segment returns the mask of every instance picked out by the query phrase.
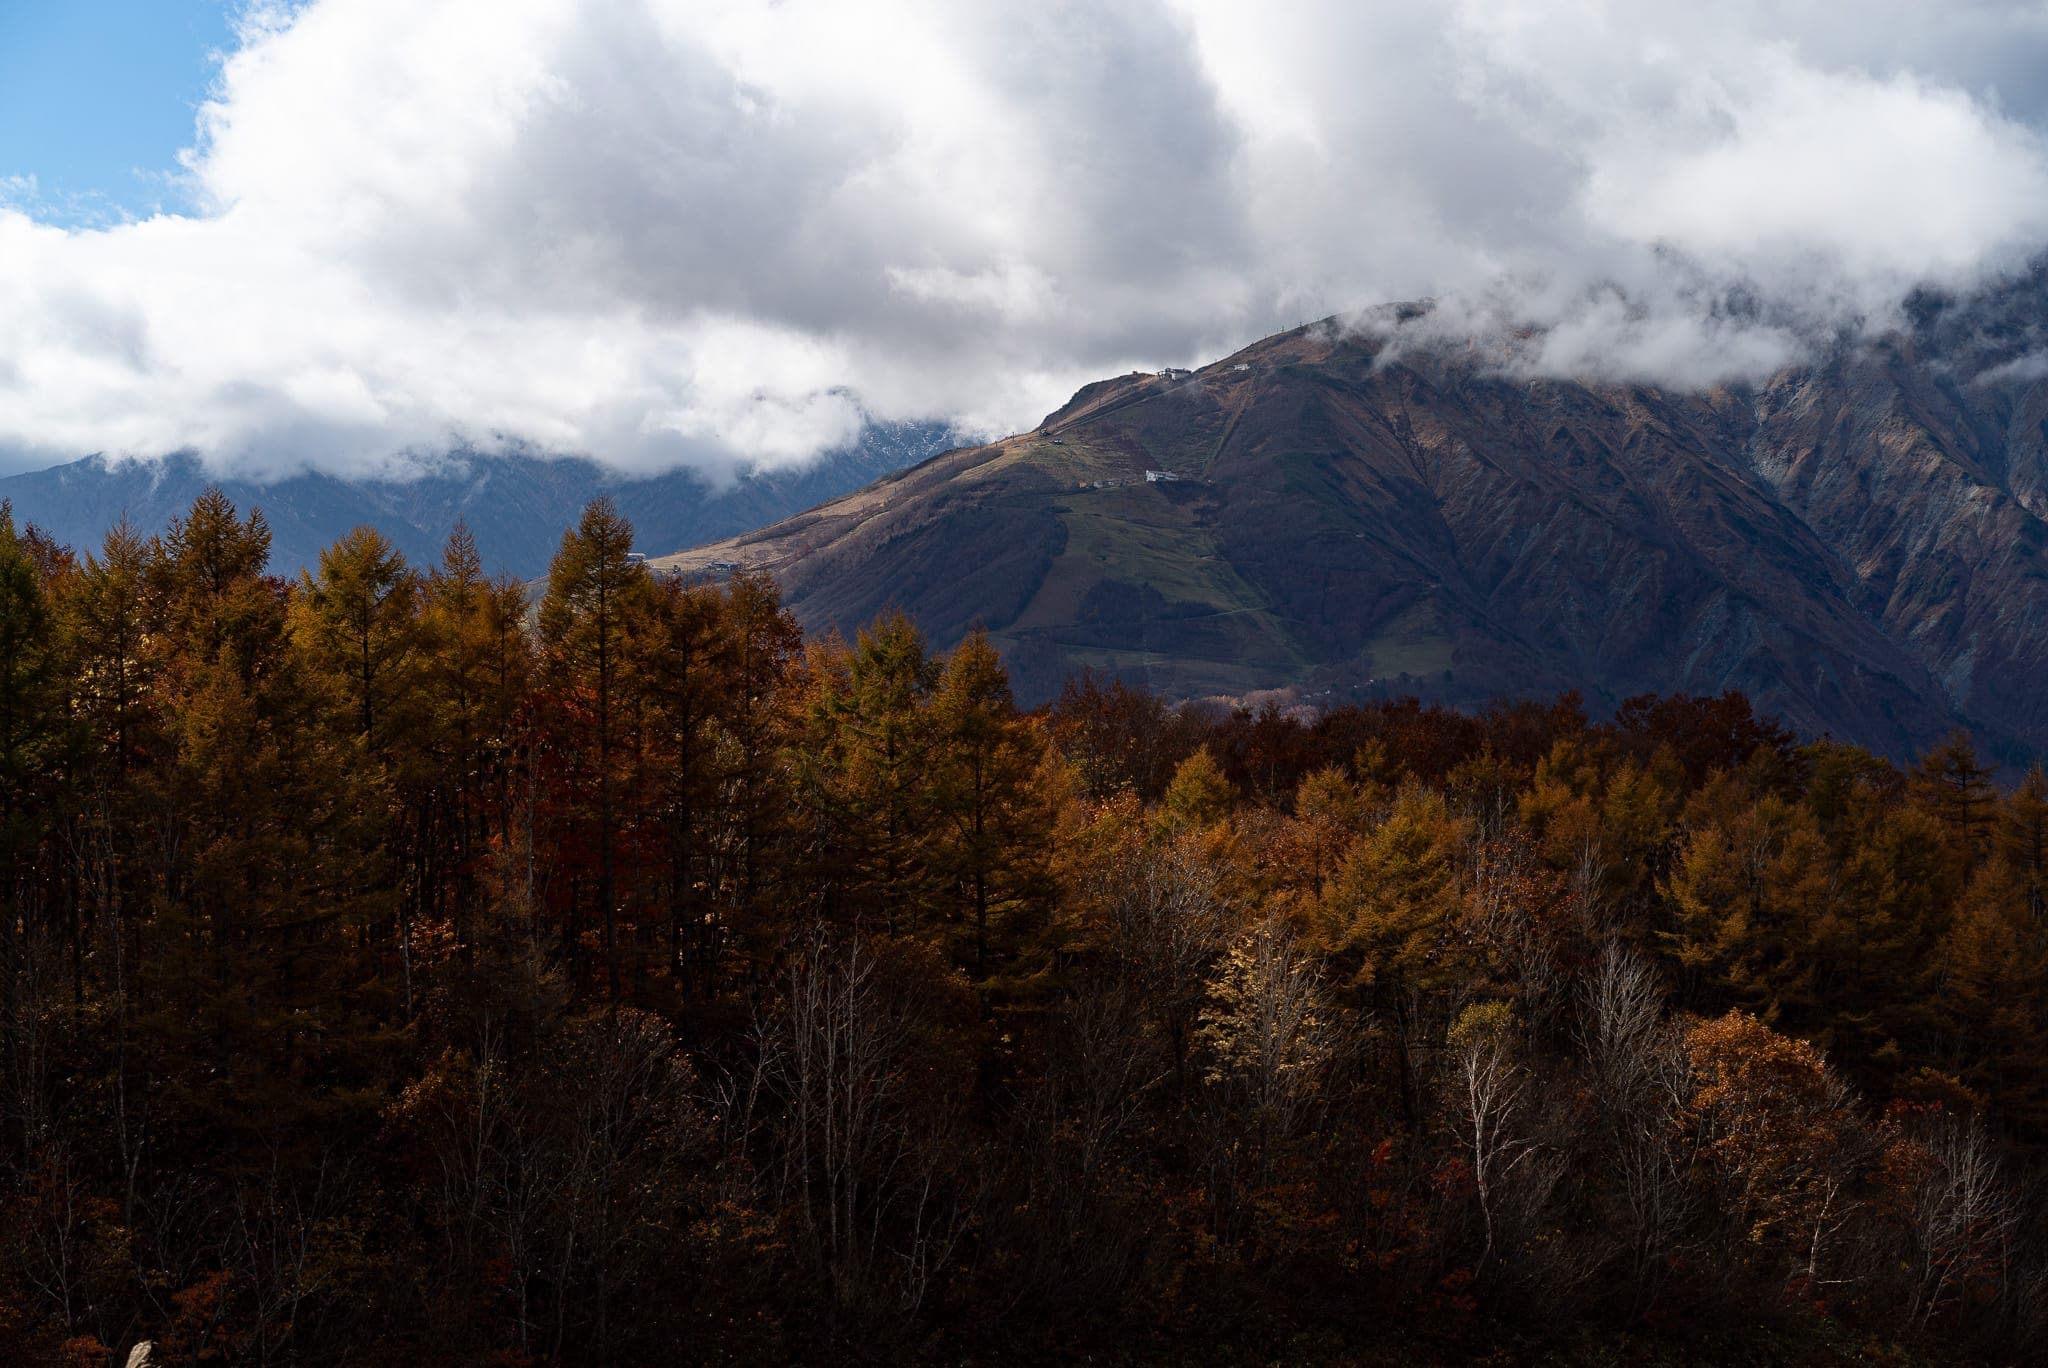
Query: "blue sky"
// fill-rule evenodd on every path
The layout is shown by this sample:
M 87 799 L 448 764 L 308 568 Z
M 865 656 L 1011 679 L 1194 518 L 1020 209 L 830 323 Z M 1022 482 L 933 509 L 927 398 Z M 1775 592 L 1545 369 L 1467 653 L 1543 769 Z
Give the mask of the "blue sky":
M 92 224 L 184 206 L 175 182 L 178 151 L 194 142 L 194 114 L 216 72 L 213 56 L 232 41 L 230 0 L 0 0 L 0 180 L 34 177 L 37 192 L 28 200 L 18 188 L 7 197 L 42 220 L 70 225 Z

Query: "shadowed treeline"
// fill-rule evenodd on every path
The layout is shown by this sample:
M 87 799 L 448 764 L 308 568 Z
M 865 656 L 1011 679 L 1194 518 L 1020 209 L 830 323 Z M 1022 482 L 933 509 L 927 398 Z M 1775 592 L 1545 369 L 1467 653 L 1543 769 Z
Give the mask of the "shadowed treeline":
M 843 640 L 804 640 L 764 579 L 703 586 L 650 576 L 603 500 L 564 537 L 536 611 L 516 581 L 487 579 L 465 530 L 423 571 L 359 528 L 296 582 L 267 575 L 268 532 L 214 491 L 153 540 L 118 530 L 87 554 L 0 520 L 0 1357 L 26 1363 L 117 1364 L 146 1339 L 157 1363 L 663 1363 L 681 1361 L 1463 1358 L 1475 1354 L 1847 1361 L 1869 1352 L 2030 1358 L 2048 1346 L 2037 1156 L 2048 1133 L 2048 779 L 2000 791 L 1960 735 L 1905 771 L 1852 746 L 1800 742 L 1738 698 L 1638 698 L 1595 726 L 1571 698 L 1462 713 L 1405 702 L 1294 716 L 1202 713 L 1084 676 L 1043 712 L 1020 714 L 985 636 L 938 657 L 900 616 Z

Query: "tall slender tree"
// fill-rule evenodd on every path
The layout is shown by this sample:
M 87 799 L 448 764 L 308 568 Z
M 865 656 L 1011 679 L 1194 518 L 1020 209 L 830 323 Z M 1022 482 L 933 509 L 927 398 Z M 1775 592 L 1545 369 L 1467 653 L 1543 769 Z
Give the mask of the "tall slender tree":
M 727 619 L 727 595 L 720 588 L 668 579 L 656 583 L 636 658 L 637 672 L 651 704 L 658 760 L 661 814 L 667 825 L 668 960 L 671 975 L 680 982 L 685 972 L 686 948 L 703 968 L 715 950 L 696 933 L 705 816 L 717 797 L 717 740 L 734 707 L 734 644 Z M 685 947 L 686 930 L 694 943 Z
M 15 1087 L 24 1064 L 22 980 L 28 938 L 37 930 L 50 931 L 48 914 L 36 919 L 38 873 L 46 868 L 63 759 L 65 719 L 52 619 L 42 579 L 5 502 L 0 502 L 0 1079 Z
M 891 930 L 917 928 L 933 905 L 933 874 L 927 840 L 932 792 L 933 737 L 929 704 L 941 670 L 920 631 L 903 614 L 895 612 L 860 630 L 852 653 L 844 719 L 848 806 L 858 825 L 862 856 L 856 863 L 860 908 Z
M 617 939 L 617 777 L 614 772 L 622 701 L 620 691 L 629 634 L 636 617 L 645 610 L 650 577 L 643 563 L 633 557 L 633 527 L 603 495 L 587 505 L 576 529 L 566 533 L 549 569 L 548 586 L 540 607 L 539 625 L 549 670 L 557 685 L 588 710 L 598 856 L 597 901 L 602 926 L 608 993 L 616 1001 L 620 987 Z
M 1035 782 L 1042 750 L 1028 724 L 1017 715 L 1006 672 L 985 631 L 978 628 L 948 658 L 931 705 L 936 739 L 933 784 L 937 820 L 935 864 L 964 902 L 973 932 L 973 967 L 978 980 L 989 977 L 991 917 L 1008 921 L 1041 904 L 1047 892 L 1050 816 L 1039 799 Z
M 511 843 L 512 774 L 519 745 L 519 721 L 531 684 L 531 646 L 525 626 L 527 595 L 516 579 L 487 580 L 471 530 L 459 522 L 450 534 L 441 563 L 427 575 L 422 589 L 420 706 L 425 716 L 420 736 L 429 757 L 431 790 L 447 829 L 445 857 L 438 864 L 446 883 L 455 935 L 464 955 L 470 954 L 480 890 L 479 867 L 488 846 L 493 815 L 501 848 Z

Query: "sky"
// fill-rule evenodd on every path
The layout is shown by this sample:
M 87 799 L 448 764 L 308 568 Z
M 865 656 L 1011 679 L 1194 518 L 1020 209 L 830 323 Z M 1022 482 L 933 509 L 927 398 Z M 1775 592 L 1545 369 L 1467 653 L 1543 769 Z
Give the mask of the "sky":
M 77 227 L 102 225 L 187 206 L 181 193 L 179 153 L 193 144 L 198 109 L 207 97 L 222 54 L 235 42 L 234 11 L 225 0 L 0 0 L 0 185 L 6 201 L 52 223 Z
M 2048 2 L 1889 0 L 1441 0 L 1095 0 L 319 0 L 217 4 L 196 0 L 0 0 L 0 470 L 108 453 L 143 457 L 191 449 L 227 470 L 384 472 L 463 445 L 588 454 L 629 469 L 799 464 L 876 420 L 943 418 L 987 434 L 1027 428 L 1084 382 L 1130 369 L 1199 363 L 1299 321 L 1425 295 L 1443 300 L 1436 327 L 1533 336 L 1513 364 L 1540 373 L 1694 386 L 1766 374 L 1843 328 L 1882 329 L 1917 284 L 1967 291 L 2020 268 L 2048 242 Z

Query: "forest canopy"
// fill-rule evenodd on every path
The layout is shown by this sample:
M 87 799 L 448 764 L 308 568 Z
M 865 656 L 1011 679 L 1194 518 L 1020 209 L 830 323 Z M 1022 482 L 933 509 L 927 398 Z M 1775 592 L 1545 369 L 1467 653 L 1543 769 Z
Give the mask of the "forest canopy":
M 1629 1357 L 1851 1360 L 1874 1344 L 1922 1357 L 2048 1353 L 2048 1268 L 2039 1183 L 2048 1128 L 2048 777 L 2002 782 L 1958 733 L 1906 768 L 1847 744 L 1799 740 L 1736 696 L 1635 698 L 1598 723 L 1571 697 L 1464 713 L 1402 701 L 1309 714 L 1188 707 L 1084 675 L 1046 709 L 1022 713 L 985 635 L 937 653 L 906 618 L 807 640 L 763 577 L 697 584 L 648 572 L 626 521 L 601 499 L 564 536 L 542 593 L 490 576 L 465 529 L 425 568 L 362 527 L 294 581 L 270 574 L 264 520 L 210 491 L 164 534 L 73 551 L 0 513 L 0 1359 L 118 1365 L 143 1340 L 157 1365 L 1041 1359 L 1455 1359 L 1491 1345 Z

